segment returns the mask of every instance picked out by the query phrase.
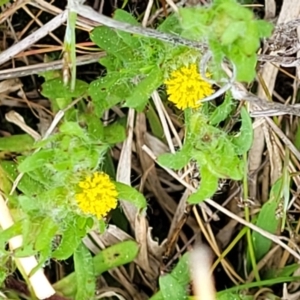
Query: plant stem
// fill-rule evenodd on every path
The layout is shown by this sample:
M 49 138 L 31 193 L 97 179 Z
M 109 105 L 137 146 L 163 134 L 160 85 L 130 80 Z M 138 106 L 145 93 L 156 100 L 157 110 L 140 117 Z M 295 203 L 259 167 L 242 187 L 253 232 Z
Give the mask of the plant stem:
M 250 217 L 250 212 L 248 204 L 247 206 L 248 200 L 248 184 L 247 177 L 248 179 L 247 173 L 248 175 L 247 159 L 247 155 L 246 152 L 243 156 L 245 164 L 243 182 L 243 198 L 245 205 L 244 212 L 245 210 L 245 220 L 250 223 L 251 222 Z M 254 250 L 252 236 L 250 228 L 249 228 L 246 233 L 248 248 L 250 259 L 252 265 L 253 271 L 256 281 L 260 281 L 260 277 L 256 262 L 255 252 Z

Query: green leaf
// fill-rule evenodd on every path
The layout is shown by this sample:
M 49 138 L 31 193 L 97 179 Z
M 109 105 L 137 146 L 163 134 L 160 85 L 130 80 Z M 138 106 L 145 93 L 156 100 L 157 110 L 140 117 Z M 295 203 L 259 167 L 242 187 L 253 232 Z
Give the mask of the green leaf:
M 94 271 L 94 266 L 92 257 L 89 251 L 82 242 L 81 242 L 76 250 L 74 254 L 74 259 L 76 279 L 76 285 L 80 287 L 77 291 L 75 299 L 78 300 L 87 299 L 85 300 L 94 299 L 96 287 L 96 281 Z
M 114 144 L 122 142 L 126 139 L 126 131 L 124 127 L 120 124 L 116 122 L 103 128 L 104 136 L 103 142 L 109 144 Z
M 134 260 L 138 254 L 139 248 L 138 244 L 136 242 L 128 240 L 128 241 L 121 242 L 101 251 L 93 258 L 94 272 L 95 276 L 99 276 L 103 273 L 109 270 L 114 268 L 128 263 Z M 55 290 L 61 293 L 66 297 L 73 299 L 77 290 L 77 285 L 73 283 L 75 282 L 76 274 L 72 273 L 53 285 Z
M 190 274 L 189 257 L 189 253 L 185 253 L 180 259 L 176 266 L 175 267 L 172 271 L 170 275 L 174 278 L 176 279 L 177 283 L 183 287 L 184 289 L 189 284 L 190 280 Z M 155 295 L 150 298 L 150 300 L 164 300 L 167 299 L 163 296 L 162 291 L 158 291 Z
M 268 232 L 275 234 L 277 229 L 280 222 L 280 218 L 276 218 L 277 203 L 274 201 L 267 201 L 263 206 L 260 211 L 257 221 L 256 225 L 260 228 Z M 272 244 L 272 241 L 266 238 L 255 232 L 253 232 L 253 239 L 255 254 L 255 256 L 258 262 L 270 249 Z
M 209 46 L 213 54 L 213 59 L 212 70 L 214 73 L 211 73 L 215 75 L 215 72 L 219 77 L 217 77 L 218 79 L 220 76 L 224 76 L 220 71 L 220 65 L 225 57 L 226 52 L 225 54 L 224 47 L 226 51 L 227 45 L 226 47 L 222 46 L 221 43 L 215 40 L 210 40 L 209 42 Z
M 179 16 L 180 14 L 181 25 L 183 29 L 182 34 L 182 36 L 193 40 L 198 40 L 198 41 L 202 39 L 207 35 L 209 35 L 209 31 L 206 25 L 210 17 L 209 12 L 198 7 L 186 7 L 184 8 L 179 8 Z
M 133 54 L 130 48 L 118 35 L 115 31 L 107 27 L 103 26 L 99 27 L 97 27 L 91 32 L 90 36 L 91 40 L 108 53 L 113 55 L 122 61 L 127 61 L 134 58 Z
M 54 177 L 50 177 L 54 174 L 50 171 L 44 166 L 40 166 L 42 167 L 37 168 L 31 172 L 28 172 L 30 173 L 24 175 L 21 181 L 18 186 L 18 190 L 19 189 L 25 193 L 23 194 L 30 195 L 38 195 L 38 193 L 42 193 L 45 189 L 52 185 L 55 180 Z
M 272 187 L 270 193 L 270 198 L 262 207 L 259 213 L 256 225 L 262 229 L 273 234 L 275 234 L 280 222 L 280 219 L 276 218 L 276 211 L 278 206 L 279 200 L 279 196 L 281 192 L 282 184 L 282 179 L 279 179 Z M 265 237 L 254 231 L 252 235 L 253 239 L 253 244 L 255 252 L 255 256 L 258 262 L 270 249 L 272 244 L 272 241 Z
M 158 157 L 158 163 L 162 165 L 171 169 L 178 170 L 182 169 L 183 167 L 187 165 L 190 160 L 191 159 L 189 155 L 187 155 L 181 151 L 179 151 L 174 154 L 168 153 L 163 154 Z
M 58 228 L 59 228 L 57 224 L 54 222 L 52 218 L 48 217 L 44 218 L 42 223 L 35 241 L 35 250 L 40 251 L 47 248 L 51 249 L 51 243 L 53 238 L 57 232 Z
M 234 1 L 226 1 L 222 0 L 218 2 L 214 2 L 215 5 L 211 7 L 211 10 L 217 10 L 220 15 L 221 16 L 225 16 L 229 17 L 233 20 L 243 20 L 248 21 L 252 20 L 253 16 L 253 12 L 249 9 L 242 6 Z
M 141 210 L 147 207 L 147 202 L 144 196 L 144 195 L 139 192 L 134 188 L 125 184 L 119 182 L 115 182 L 116 187 L 118 194 L 118 198 L 122 200 L 124 200 L 130 202 L 136 206 L 139 210 Z
M 241 113 L 242 123 L 241 127 L 240 132 L 237 137 L 232 138 L 232 141 L 236 147 L 236 152 L 239 156 L 247 152 L 250 148 L 252 144 L 253 140 L 253 134 L 252 121 L 250 116 L 246 109 L 242 106 Z
M 134 18 L 132 14 L 122 9 L 117 9 L 114 11 L 114 15 L 113 17 L 114 19 L 119 21 L 128 23 L 132 25 L 139 25 L 139 22 Z
M 123 75 L 118 72 L 110 73 L 103 77 L 92 82 L 89 87 L 89 95 L 91 96 L 93 103 L 95 107 L 95 112 L 98 117 L 102 117 L 102 114 L 108 109 L 112 107 L 124 99 L 130 92 L 132 85 L 126 82 L 122 81 Z
M 270 269 L 265 272 L 264 273 L 264 279 L 271 279 L 275 278 L 292 276 L 294 272 L 295 272 L 299 269 L 299 265 L 296 263 L 294 264 L 288 265 L 282 268 L 278 268 L 275 266 L 274 265 L 275 269 Z
M 27 151 L 32 149 L 34 144 L 34 140 L 30 135 L 26 134 L 21 134 L 19 135 L 14 135 L 6 137 L 1 137 L 0 140 L 0 150 L 4 151 L 21 153 L 22 152 Z
M 108 174 L 111 178 L 115 178 L 116 176 L 116 172 L 114 162 L 111 156 L 107 151 L 103 156 L 103 164 L 101 169 L 104 173 Z
M 245 33 L 243 37 L 237 43 L 239 47 L 241 52 L 245 53 L 247 55 L 253 55 L 258 49 L 260 45 L 259 35 L 258 34 L 256 25 L 256 21 L 252 21 L 247 23 L 247 27 L 245 29 Z
M 176 279 L 170 274 L 166 274 L 168 275 L 161 276 L 159 279 L 159 284 L 161 292 L 165 300 L 170 299 L 178 300 L 182 300 L 187 299 L 186 289 L 180 285 Z
M 141 37 L 135 36 L 133 34 L 127 33 L 123 31 L 117 31 L 117 35 L 122 38 L 122 39 L 130 48 L 135 49 L 139 49 L 141 44 L 140 39 L 141 41 Z M 139 22 L 130 13 L 120 9 L 117 9 L 114 13 L 114 19 L 122 22 L 131 24 L 132 25 L 139 25 Z
M 12 187 L 12 178 L 9 173 L 5 170 L 2 165 L 1 160 L 0 161 L 0 189 L 5 195 L 9 195 L 10 192 Z
M 3 266 L 7 265 L 7 260 L 5 258 L 7 257 L 2 256 L 0 262 L 2 267 L 0 269 L 0 286 L 3 286 L 6 279 L 7 279 L 9 272 L 9 270 L 5 270 L 7 269 Z M 9 2 L 9 1 L 10 0 L 6 1 Z M 5 4 L 7 3 L 2 3 Z M 1 2 L 0 4 L 1 6 Z
M 72 149 L 70 157 L 72 165 L 74 170 L 83 169 L 93 169 L 97 167 L 100 161 L 101 162 L 102 161 L 104 156 L 108 149 L 108 147 L 106 144 L 100 145 L 91 145 L 90 143 L 89 148 L 86 146 L 77 147 Z
M 81 239 L 84 235 L 76 226 L 74 223 L 75 219 L 73 221 L 69 218 L 66 223 L 66 229 L 64 230 L 62 240 L 60 244 L 56 250 L 52 253 L 52 257 L 56 259 L 63 260 L 64 260 L 70 257 L 74 252 L 81 242 Z
M 175 14 L 171 14 L 173 15 L 169 15 L 157 28 L 158 31 L 174 34 L 180 34 L 182 30 L 182 28 L 180 25 L 179 19 L 177 15 Z
M 246 26 L 246 22 L 242 21 L 237 21 L 239 22 L 234 22 L 230 24 L 227 28 L 225 28 L 224 32 L 221 38 L 221 42 L 223 45 L 227 45 L 231 44 L 236 40 L 239 38 L 244 36 L 245 34 Z
M 103 124 L 101 121 L 95 114 L 90 113 L 84 115 L 84 120 L 86 123 L 87 124 L 88 132 L 91 138 L 92 139 L 99 142 L 100 141 L 102 141 L 104 137 L 104 129 Z
M 0 232 L 0 248 L 2 252 L 2 249 L 5 249 L 5 247 L 8 241 L 12 238 L 21 234 L 22 234 L 22 228 L 23 226 L 22 221 L 17 221 L 19 222 L 15 222 L 13 225 L 6 229 Z M 1 251 L 0 253 L 0 258 L 1 256 Z
M 18 175 L 17 165 L 16 163 L 12 161 L 0 160 L 0 164 L 7 176 L 10 180 L 10 181 L 14 181 Z
M 18 190 L 27 195 L 31 195 L 39 193 L 43 191 L 44 191 L 44 186 L 39 182 L 31 178 L 28 174 L 24 174 L 21 180 L 18 185 Z M 17 165 L 13 162 L 9 161 L 1 161 L 1 165 L 12 183 L 15 180 L 19 173 L 17 169 Z
M 108 53 L 107 54 L 107 55 L 99 60 L 100 64 L 105 67 L 108 73 L 109 74 L 121 68 L 123 68 L 123 64 L 121 60 L 113 55 Z
M 55 158 L 55 151 L 52 149 L 44 149 L 27 157 L 27 158 L 20 163 L 18 168 L 19 172 L 26 173 L 42 167 L 51 160 Z
M 77 98 L 84 95 L 87 92 L 88 88 L 88 83 L 85 82 L 80 80 L 76 80 L 76 86 L 73 92 L 70 88 L 69 86 L 65 86 L 62 79 L 60 78 L 55 78 L 57 79 L 50 80 L 45 82 L 42 86 L 42 92 L 41 92 L 43 96 L 48 98 L 51 100 L 59 100 L 51 103 L 55 106 L 56 105 L 58 109 L 63 109 L 70 103 L 73 98 Z
M 189 253 L 187 252 L 181 257 L 179 261 L 175 267 L 172 271 L 171 274 L 182 286 L 186 286 L 190 281 L 190 272 L 189 257 Z
M 213 175 L 219 178 L 230 178 L 236 180 L 241 180 L 243 176 L 243 162 L 236 154 L 235 150 L 235 146 L 231 142 L 223 133 L 219 132 L 216 127 L 216 136 L 213 136 L 212 141 L 207 143 L 200 141 L 196 146 L 196 150 L 193 151 L 193 157 L 197 162 L 199 166 L 205 166 L 208 170 Z M 226 157 L 226 159 L 223 158 Z
M 164 137 L 164 131 L 161 123 L 156 111 L 153 106 L 153 105 L 150 100 L 148 108 L 145 113 L 151 129 L 151 131 L 155 137 L 156 137 L 162 140 Z
M 147 103 L 148 100 L 150 96 L 163 82 L 162 70 L 157 66 L 155 66 L 150 73 L 135 86 L 132 91 L 130 95 L 131 96 L 126 97 L 126 101 L 125 105 L 128 107 L 137 109 L 138 111 L 142 111 Z
M 186 142 L 181 150 L 176 152 L 175 154 L 167 153 L 163 154 L 158 157 L 158 163 L 162 165 L 171 169 L 178 170 L 182 169 L 184 167 L 188 164 L 192 157 L 192 146 L 188 143 Z
M 233 106 L 232 95 L 231 97 L 230 93 L 226 93 L 225 96 L 224 102 L 216 108 L 210 117 L 210 121 L 209 119 L 211 125 L 217 125 L 221 122 L 225 120 L 229 115 L 232 110 Z
M 19 195 L 18 198 L 18 202 L 23 211 L 28 213 L 32 211 L 39 211 L 40 207 L 40 203 L 38 201 L 37 202 L 35 197 L 31 197 L 26 195 Z M 30 194 L 29 192 L 28 195 L 32 194 L 33 196 L 34 192 L 33 190 Z M 25 191 L 27 192 L 26 189 Z
M 225 56 L 231 60 L 235 65 L 237 69 L 237 80 L 242 81 L 251 82 L 255 77 L 255 68 L 257 60 L 256 52 L 260 44 L 260 38 L 271 34 L 272 26 L 265 22 L 255 20 L 254 15 L 252 11 L 239 5 L 236 1 L 226 0 L 214 1 L 212 5 L 208 7 L 186 8 L 179 9 L 183 30 L 182 35 L 188 38 L 202 41 L 208 43 L 213 54 L 213 60 L 211 68 L 215 78 L 221 77 L 220 70 L 220 64 Z
M 81 138 L 85 136 L 85 133 L 82 127 L 79 126 L 78 122 L 69 122 L 65 121 L 59 128 L 60 132 L 69 135 L 74 136 L 81 137 Z
M 30 275 L 32 275 L 38 270 L 44 267 L 47 262 L 48 262 L 50 257 L 51 257 L 51 252 L 52 250 L 50 245 L 49 247 L 45 248 L 38 252 L 38 264 L 34 267 L 30 273 Z
M 255 25 L 257 29 L 258 34 L 260 38 L 269 37 L 270 37 L 274 28 L 274 25 L 272 23 L 264 21 L 265 20 L 255 20 Z
M 0 0 L 0 6 L 4 5 L 10 2 L 10 0 Z
M 103 123 L 93 114 L 89 114 L 85 116 L 85 121 L 87 125 L 88 129 L 88 132 L 92 139 L 99 142 L 100 141 L 102 141 L 104 137 L 104 130 Z
M 94 257 L 95 275 L 99 275 L 106 271 L 121 265 L 123 265 L 133 261 L 138 253 L 139 247 L 137 243 L 133 241 L 128 240 L 128 241 L 121 242 L 110 247 L 102 251 Z
M 199 189 L 193 194 L 188 198 L 188 202 L 192 204 L 197 204 L 214 195 L 214 194 L 217 190 L 218 186 L 218 177 L 211 173 L 207 167 L 203 166 L 202 166 L 200 170 L 201 176 L 201 181 Z
M 254 54 L 250 56 L 247 56 L 242 53 L 237 53 L 239 54 L 233 54 L 229 56 L 228 56 L 233 62 L 236 66 L 237 70 L 237 81 L 241 81 L 250 82 L 254 79 L 256 74 L 255 69 L 255 68 L 257 61 L 257 56 L 258 55 Z

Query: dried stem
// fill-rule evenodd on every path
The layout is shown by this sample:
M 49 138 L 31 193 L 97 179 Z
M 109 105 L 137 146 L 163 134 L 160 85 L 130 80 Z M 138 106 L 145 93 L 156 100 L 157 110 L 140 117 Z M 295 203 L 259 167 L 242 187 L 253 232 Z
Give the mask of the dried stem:
M 58 60 L 46 63 L 34 64 L 35 65 L 21 67 L 2 70 L 0 70 L 0 80 L 14 78 L 24 77 L 29 75 L 41 73 L 42 72 L 61 69 L 63 65 L 63 60 Z M 105 52 L 94 54 L 90 54 L 79 56 L 76 60 L 76 65 L 79 66 L 88 64 L 98 62 L 100 58 L 106 56 Z

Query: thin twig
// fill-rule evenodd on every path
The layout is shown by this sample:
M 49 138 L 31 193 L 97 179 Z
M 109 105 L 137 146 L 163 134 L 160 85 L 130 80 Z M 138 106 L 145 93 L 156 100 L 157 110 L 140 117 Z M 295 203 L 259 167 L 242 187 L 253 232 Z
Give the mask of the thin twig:
M 62 68 L 63 64 L 63 60 L 62 60 L 51 61 L 53 62 L 34 64 L 35 65 L 21 67 L 2 70 L 0 70 L 0 80 L 23 77 L 34 74 L 38 74 L 46 71 L 57 70 Z M 106 56 L 105 52 L 100 53 L 83 55 L 76 58 L 76 65 L 78 66 L 85 65 L 93 63 L 98 62 L 100 58 Z
M 171 0 L 166 0 L 166 1 L 168 4 L 176 14 L 177 13 L 179 12 L 178 8 L 175 3 Z
M 268 102 L 249 92 L 239 83 L 233 83 L 231 90 L 233 97 L 237 100 L 243 101 L 247 101 L 257 106 L 263 110 L 261 111 L 256 111 L 251 113 L 251 117 L 272 116 L 288 114 L 293 115 L 300 116 L 300 110 L 299 106 L 295 105 L 286 105 L 279 103 L 272 102 Z
M 268 55 L 259 55 L 258 57 L 258 61 L 263 62 L 275 63 L 279 64 L 284 67 L 292 67 L 299 66 L 300 64 L 300 59 L 295 57 L 284 56 Z
M 147 8 L 146 8 L 143 19 L 142 24 L 143 27 L 146 27 L 147 25 L 148 20 L 150 15 L 154 0 L 148 0 Z

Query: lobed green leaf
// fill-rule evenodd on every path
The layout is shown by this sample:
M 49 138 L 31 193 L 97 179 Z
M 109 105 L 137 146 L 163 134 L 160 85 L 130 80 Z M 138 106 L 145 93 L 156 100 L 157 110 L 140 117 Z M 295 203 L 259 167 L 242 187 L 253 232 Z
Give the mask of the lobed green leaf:
M 238 155 L 241 155 L 247 152 L 250 148 L 253 142 L 253 134 L 252 121 L 250 116 L 246 109 L 243 107 L 241 110 L 242 125 L 241 126 L 240 132 L 237 137 L 233 137 L 232 140 L 233 144 L 236 146 L 236 150 L 235 150 Z
M 187 201 L 192 204 L 197 204 L 214 195 L 214 194 L 217 190 L 218 186 L 218 177 L 212 173 L 210 171 L 206 166 L 202 166 L 200 170 L 201 178 L 200 186 L 197 191 L 190 196 Z
M 122 200 L 124 200 L 130 202 L 136 206 L 139 210 L 145 209 L 147 206 L 147 202 L 144 196 L 144 195 L 139 192 L 134 188 L 125 184 L 119 182 L 115 182 L 115 184 L 118 194 L 118 198 Z
M 183 287 L 171 274 L 167 274 L 163 276 L 160 276 L 159 281 L 160 290 L 162 294 L 162 295 L 165 300 L 170 299 L 182 300 L 187 299 L 187 295 L 185 287 Z

